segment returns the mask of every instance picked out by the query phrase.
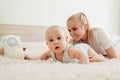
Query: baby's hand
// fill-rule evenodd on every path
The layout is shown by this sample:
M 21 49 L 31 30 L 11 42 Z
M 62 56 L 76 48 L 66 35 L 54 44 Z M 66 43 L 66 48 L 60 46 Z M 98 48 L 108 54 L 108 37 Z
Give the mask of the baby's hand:
M 43 55 L 39 58 L 42 60 L 47 60 L 49 58 L 45 55 Z
M 29 56 L 27 55 L 26 54 L 24 59 L 28 60 L 32 60 L 33 59 Z
M 42 60 L 46 60 L 51 57 L 51 51 L 50 50 L 46 52 L 41 55 L 40 58 Z

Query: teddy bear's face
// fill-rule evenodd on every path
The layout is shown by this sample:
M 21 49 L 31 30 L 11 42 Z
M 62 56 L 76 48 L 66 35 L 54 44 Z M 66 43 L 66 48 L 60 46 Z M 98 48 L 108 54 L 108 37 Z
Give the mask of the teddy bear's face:
M 16 39 L 11 37 L 11 38 L 8 39 L 7 42 L 9 46 L 15 46 L 17 44 L 17 40 Z

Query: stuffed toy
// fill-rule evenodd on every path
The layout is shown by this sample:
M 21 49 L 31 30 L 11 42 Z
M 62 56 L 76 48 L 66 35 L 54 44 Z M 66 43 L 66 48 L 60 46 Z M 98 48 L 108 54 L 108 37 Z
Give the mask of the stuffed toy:
M 1 39 L 0 50 L 0 54 L 1 54 L 8 57 L 18 59 L 24 59 L 25 58 L 25 54 L 23 49 L 20 44 L 20 37 L 19 36 L 11 35 L 6 35 L 8 36 L 3 36 Z

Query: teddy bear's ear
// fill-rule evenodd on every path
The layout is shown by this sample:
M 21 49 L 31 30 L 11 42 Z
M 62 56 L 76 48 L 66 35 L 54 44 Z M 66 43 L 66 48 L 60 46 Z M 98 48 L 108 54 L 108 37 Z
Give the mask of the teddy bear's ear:
M 23 51 L 27 50 L 25 49 L 27 48 L 23 48 Z

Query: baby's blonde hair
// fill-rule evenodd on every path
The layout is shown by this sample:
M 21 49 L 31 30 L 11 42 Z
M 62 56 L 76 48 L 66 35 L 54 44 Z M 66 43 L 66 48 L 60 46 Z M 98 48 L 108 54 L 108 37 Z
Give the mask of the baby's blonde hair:
M 48 32 L 48 31 L 53 28 L 58 28 L 62 30 L 66 37 L 67 35 L 67 34 L 65 30 L 62 26 L 57 25 L 54 25 L 50 26 L 47 30 L 45 34 L 46 34 L 46 37 Z
M 77 12 L 79 13 L 76 13 L 72 15 L 68 18 L 67 23 L 71 20 L 74 19 L 78 20 L 80 24 L 81 27 L 82 25 L 87 24 L 88 26 L 88 30 L 87 28 L 88 36 L 87 34 L 88 38 L 88 43 L 91 47 L 92 46 L 93 36 L 93 31 L 96 29 L 92 28 L 90 30 L 89 25 L 89 23 L 87 18 L 85 14 L 81 12 Z M 73 39 L 72 38 L 71 42 L 73 45 L 78 43 L 80 42 L 77 42 Z

